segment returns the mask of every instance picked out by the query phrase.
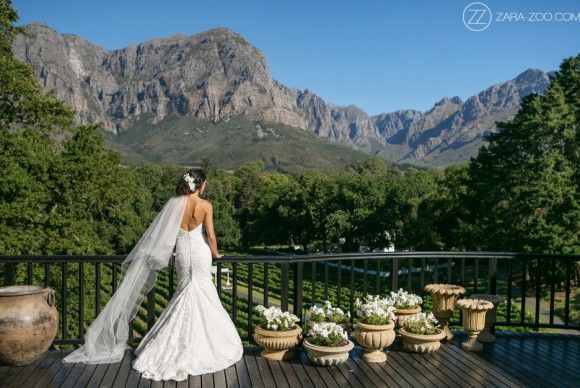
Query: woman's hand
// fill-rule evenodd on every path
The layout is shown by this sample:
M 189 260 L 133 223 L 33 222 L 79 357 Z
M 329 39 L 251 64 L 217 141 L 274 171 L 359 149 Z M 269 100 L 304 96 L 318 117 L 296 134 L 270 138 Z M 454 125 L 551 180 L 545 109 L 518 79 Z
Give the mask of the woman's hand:
M 213 257 L 215 259 L 219 259 L 223 257 L 223 255 L 218 253 L 218 254 Z

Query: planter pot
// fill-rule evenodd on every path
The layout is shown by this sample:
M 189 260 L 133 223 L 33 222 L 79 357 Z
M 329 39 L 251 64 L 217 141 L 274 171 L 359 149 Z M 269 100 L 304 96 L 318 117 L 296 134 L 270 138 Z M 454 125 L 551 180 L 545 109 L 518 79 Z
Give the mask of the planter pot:
M 483 349 L 483 345 L 478 340 L 478 336 L 480 332 L 485 326 L 485 313 L 493 308 L 493 304 L 488 301 L 476 299 L 462 299 L 457 302 L 457 305 L 461 308 L 463 316 L 462 320 L 463 328 L 467 331 L 469 336 L 468 340 L 462 343 L 462 347 L 467 350 L 474 351 L 480 351 Z
M 478 337 L 478 341 L 482 342 L 489 343 L 495 342 L 495 336 L 491 333 L 491 329 L 492 329 L 496 322 L 496 312 L 498 304 L 506 299 L 498 295 L 488 294 L 475 294 L 470 297 L 476 299 L 489 301 L 493 304 L 493 308 L 490 310 L 488 310 L 485 316 L 485 327 L 480 333 Z
M 384 325 L 371 325 L 359 322 L 356 323 L 354 336 L 357 342 L 364 350 L 362 358 L 369 362 L 386 362 L 387 356 L 383 351 L 383 349 L 391 345 L 395 338 L 395 333 L 394 329 L 395 323 L 393 320 L 390 324 Z
M 283 331 L 266 330 L 257 325 L 255 328 L 253 338 L 255 339 L 256 343 L 262 347 L 261 356 L 267 359 L 277 361 L 290 359 L 294 357 L 294 355 L 292 348 L 298 344 L 302 336 L 302 328 L 296 324 L 294 329 Z
M 30 364 L 46 352 L 53 341 L 58 329 L 58 312 L 54 305 L 54 293 L 53 289 L 30 285 L 28 286 L 16 286 L 0 287 L 0 363 L 17 366 Z
M 395 310 L 395 314 L 397 318 L 395 322 L 396 322 L 396 326 L 395 327 L 396 329 L 400 329 L 403 325 L 403 323 L 404 319 L 408 317 L 419 313 L 422 311 L 420 306 L 418 306 L 418 307 L 410 309 L 397 309 Z
M 446 333 L 442 329 L 438 329 L 438 333 L 429 335 L 416 334 L 406 331 L 403 327 L 399 331 L 403 342 L 403 346 L 405 350 L 419 353 L 430 353 L 435 351 L 439 349 L 441 344 L 440 341 L 446 337 Z
M 448 323 L 451 317 L 453 316 L 457 299 L 461 295 L 465 293 L 465 288 L 456 285 L 446 284 L 431 284 L 426 286 L 425 285 L 425 290 L 431 294 L 433 301 L 432 311 L 434 315 L 440 323 L 440 327 L 446 334 L 446 339 L 453 339 L 453 333 L 449 330 Z
M 354 349 L 354 343 L 349 340 L 345 340 L 346 344 L 341 346 L 323 346 L 312 344 L 306 338 L 302 344 L 304 349 L 305 349 L 310 360 L 315 364 L 325 366 L 332 366 L 344 363 L 348 359 L 350 350 Z

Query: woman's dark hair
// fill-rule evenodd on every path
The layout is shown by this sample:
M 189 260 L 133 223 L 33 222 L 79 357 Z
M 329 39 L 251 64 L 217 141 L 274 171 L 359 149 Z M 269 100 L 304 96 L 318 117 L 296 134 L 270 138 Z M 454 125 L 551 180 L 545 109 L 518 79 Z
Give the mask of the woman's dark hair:
M 199 168 L 195 168 L 187 171 L 180 179 L 177 185 L 176 190 L 176 195 L 186 195 L 193 192 L 201 187 L 201 185 L 206 179 L 206 175 L 205 171 Z M 195 190 L 191 190 L 190 184 L 191 179 L 195 186 Z

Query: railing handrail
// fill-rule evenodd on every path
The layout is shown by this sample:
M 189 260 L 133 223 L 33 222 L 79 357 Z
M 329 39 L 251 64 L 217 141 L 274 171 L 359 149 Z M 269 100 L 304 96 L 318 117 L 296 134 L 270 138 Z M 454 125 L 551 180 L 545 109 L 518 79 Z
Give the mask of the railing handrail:
M 213 259 L 214 263 L 219 261 L 228 263 L 237 262 L 249 263 L 282 262 L 292 263 L 331 260 L 359 260 L 373 258 L 394 258 L 398 259 L 413 258 L 442 258 L 459 259 L 463 258 L 482 259 L 496 258 L 501 259 L 535 258 L 540 259 L 565 260 L 580 261 L 580 254 L 541 253 L 529 252 L 504 252 L 482 251 L 402 251 L 396 252 L 338 253 L 314 254 L 287 254 L 282 256 L 278 255 L 254 255 L 224 256 L 219 259 Z M 33 263 L 92 262 L 122 262 L 128 255 L 72 255 L 0 255 L 0 262 L 9 263 L 21 263 L 26 262 Z
M 481 291 L 496 294 L 500 284 L 507 301 L 505 321 L 499 322 L 500 325 L 538 328 L 543 327 L 573 329 L 580 329 L 576 322 L 571 320 L 571 285 L 578 280 L 579 254 L 538 253 L 532 252 L 452 251 L 399 251 L 387 252 L 304 254 L 291 253 L 283 254 L 225 256 L 214 260 L 217 292 L 221 297 L 223 264 L 228 264 L 228 282 L 231 271 L 231 318 L 237 323 L 238 299 L 242 295 L 238 290 L 238 278 L 240 267 L 246 269 L 245 282 L 247 301 L 246 322 L 248 335 L 242 337 L 250 340 L 253 329 L 254 282 L 262 281 L 261 294 L 265 307 L 270 304 L 270 294 L 279 299 L 280 307 L 287 311 L 292 301 L 292 312 L 302 318 L 303 309 L 309 304 L 304 301 L 328 300 L 331 288 L 336 290 L 334 297 L 339 307 L 346 287 L 347 303 L 353 311 L 355 291 L 364 293 L 380 293 L 382 289 L 396 290 L 406 283 L 405 289 L 414 290 L 413 281 L 418 283 L 418 290 L 422 290 L 426 282 L 457 282 L 462 285 L 472 284 L 473 293 Z M 101 303 L 101 272 L 103 266 L 110 272 L 111 292 L 115 292 L 122 270 L 120 265 L 128 255 L 0 255 L 0 264 L 4 265 L 4 284 L 14 285 L 17 271 L 23 264 L 26 284 L 33 284 L 36 267 L 41 266 L 40 270 L 43 284 L 48 285 L 51 277 L 59 275 L 49 270 L 52 265 L 60 267 L 60 281 L 57 287 L 60 297 L 61 337 L 54 342 L 81 344 L 84 332 L 79 330 L 79 339 L 68 336 L 68 294 L 76 292 L 78 296 L 76 310 L 78 329 L 85 325 L 85 267 L 94 268 L 95 315 L 99 314 Z M 148 330 L 153 326 L 156 315 L 156 287 L 146 294 L 145 317 Z M 563 283 L 565 292 L 563 322 L 555 322 L 555 292 Z M 542 286 L 550 293 L 549 322 L 540 322 L 540 303 Z M 269 287 L 269 265 L 279 267 L 279 290 L 271 291 Z M 166 299 L 173 294 L 175 282 L 174 271 L 169 267 Z M 535 305 L 533 321 L 528 320 L 526 313 L 530 309 L 525 298 L 532 298 Z M 74 292 L 69 289 L 68 276 L 78 276 L 78 289 Z M 254 280 L 253 271 L 256 266 L 261 270 L 261 280 Z M 512 318 L 512 312 L 519 304 L 519 317 Z M 308 276 L 309 290 L 304 290 L 305 276 Z M 130 329 L 130 342 L 138 340 Z M 562 273 L 555 278 L 556 268 Z M 355 285 L 355 272 L 359 278 Z M 528 274 L 537 276 L 528 278 Z

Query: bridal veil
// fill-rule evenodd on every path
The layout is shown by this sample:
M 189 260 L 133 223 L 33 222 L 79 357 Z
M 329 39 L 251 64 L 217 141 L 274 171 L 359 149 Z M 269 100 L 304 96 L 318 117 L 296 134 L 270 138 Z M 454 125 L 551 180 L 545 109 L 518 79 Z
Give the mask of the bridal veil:
M 155 284 L 158 271 L 168 265 L 172 256 L 180 226 L 187 202 L 187 195 L 180 195 L 169 199 L 129 254 L 122 263 L 120 283 L 112 296 L 103 309 L 88 328 L 85 337 L 85 343 L 64 358 L 62 362 L 81 362 L 89 364 L 111 363 L 120 361 L 123 357 L 129 334 L 129 323 L 135 316 L 143 299 Z

